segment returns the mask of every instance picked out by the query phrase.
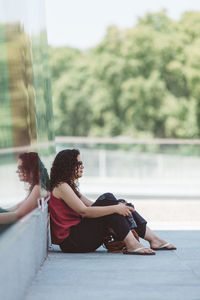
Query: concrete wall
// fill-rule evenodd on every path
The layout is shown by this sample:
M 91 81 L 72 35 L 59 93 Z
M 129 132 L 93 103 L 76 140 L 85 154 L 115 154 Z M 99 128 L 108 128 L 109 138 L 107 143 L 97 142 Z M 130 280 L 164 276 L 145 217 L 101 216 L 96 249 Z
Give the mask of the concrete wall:
M 22 219 L 0 236 L 0 300 L 20 300 L 24 299 L 26 292 L 30 285 L 36 273 L 45 259 L 47 255 L 47 204 L 45 204 L 43 212 L 40 208 L 38 208 Z

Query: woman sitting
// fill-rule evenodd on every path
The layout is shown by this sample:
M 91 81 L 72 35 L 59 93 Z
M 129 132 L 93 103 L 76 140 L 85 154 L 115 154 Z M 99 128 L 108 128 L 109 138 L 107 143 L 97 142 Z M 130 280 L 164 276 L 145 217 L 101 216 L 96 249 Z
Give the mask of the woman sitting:
M 78 189 L 78 178 L 82 177 L 84 167 L 80 157 L 80 151 L 75 149 L 71 150 L 67 149 L 59 152 L 56 157 L 51 168 L 50 183 L 50 188 L 51 194 L 49 204 L 52 244 L 58 244 L 63 252 L 89 252 L 94 251 L 102 244 L 108 228 L 113 230 L 119 240 L 124 241 L 126 248 L 125 254 L 150 255 L 154 255 L 156 250 L 164 249 L 169 250 L 176 249 L 176 247 L 161 239 L 146 226 L 146 221 L 140 216 L 144 222 L 138 222 L 139 227 L 135 229 L 139 235 L 150 243 L 150 248 L 147 248 L 138 241 L 131 232 L 130 225 L 126 218 L 133 213 L 134 216 L 135 209 L 120 202 L 110 193 L 106 193 L 100 196 L 94 203 L 81 194 Z
M 46 196 L 49 189 L 49 179 L 47 171 L 36 152 L 31 152 L 27 153 L 23 153 L 19 155 L 18 162 L 17 172 L 19 177 L 19 180 L 24 182 L 28 184 L 29 188 L 28 189 L 28 194 L 26 198 L 21 202 L 15 206 L 11 208 L 5 210 L 5 209 L 0 208 L 0 232 L 7 228 L 9 226 L 4 224 L 9 224 L 13 223 L 27 214 L 37 207 L 38 199 L 42 196 Z

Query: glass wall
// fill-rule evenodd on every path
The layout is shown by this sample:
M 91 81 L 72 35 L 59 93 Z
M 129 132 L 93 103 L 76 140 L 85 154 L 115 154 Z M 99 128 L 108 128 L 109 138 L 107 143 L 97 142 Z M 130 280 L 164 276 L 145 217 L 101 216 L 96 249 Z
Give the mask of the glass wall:
M 49 169 L 52 158 L 55 152 L 52 111 L 51 90 L 50 75 L 48 61 L 48 49 L 45 25 L 44 0 L 0 0 L 0 103 L 1 105 L 0 114 L 0 207 L 2 212 L 5 210 L 16 212 L 16 207 L 12 207 L 18 204 L 30 194 L 34 186 L 40 182 L 43 189 L 46 175 L 45 168 Z M 21 154 L 25 152 L 35 152 L 35 154 L 22 156 Z M 5 220 L 1 220 L 3 215 L 1 213 L 0 218 L 0 224 L 5 223 Z M 35 208 L 37 200 L 35 201 L 31 208 Z M 31 211 L 26 206 L 24 212 Z M 13 220 L 17 217 L 13 215 Z M 21 160 L 18 159 L 20 154 Z

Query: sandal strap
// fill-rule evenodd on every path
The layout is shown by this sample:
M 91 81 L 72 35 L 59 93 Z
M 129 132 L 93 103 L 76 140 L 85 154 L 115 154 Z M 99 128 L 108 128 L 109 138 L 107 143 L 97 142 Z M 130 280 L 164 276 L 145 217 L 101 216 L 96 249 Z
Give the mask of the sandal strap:
M 170 245 L 170 243 L 165 243 L 165 244 L 159 247 L 161 249 L 166 247 Z
M 143 249 L 147 249 L 147 247 L 140 247 L 134 250 L 128 251 L 129 252 L 134 252 L 132 253 L 137 252 Z

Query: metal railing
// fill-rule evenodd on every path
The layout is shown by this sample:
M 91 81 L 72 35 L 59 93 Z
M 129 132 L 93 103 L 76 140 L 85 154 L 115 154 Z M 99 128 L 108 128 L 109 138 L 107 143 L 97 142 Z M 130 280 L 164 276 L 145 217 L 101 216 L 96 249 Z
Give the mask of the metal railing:
M 136 194 L 136 189 L 138 194 L 165 195 L 169 194 L 178 196 L 183 195 L 200 197 L 200 140 L 189 140 L 155 139 L 150 140 L 125 138 L 97 138 L 75 137 L 56 137 L 57 151 L 67 148 L 76 148 L 80 149 L 85 168 L 84 172 L 83 187 L 85 182 L 87 187 L 85 189 L 86 193 L 92 191 L 91 182 L 96 190 L 101 184 L 101 189 L 112 187 L 114 191 L 125 191 L 129 190 L 131 194 Z

